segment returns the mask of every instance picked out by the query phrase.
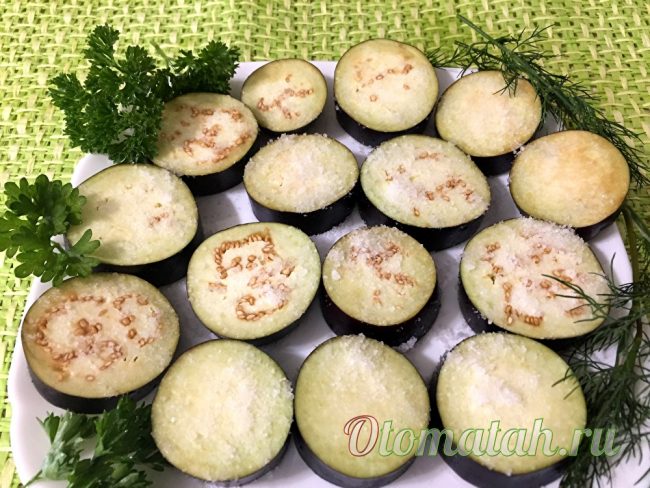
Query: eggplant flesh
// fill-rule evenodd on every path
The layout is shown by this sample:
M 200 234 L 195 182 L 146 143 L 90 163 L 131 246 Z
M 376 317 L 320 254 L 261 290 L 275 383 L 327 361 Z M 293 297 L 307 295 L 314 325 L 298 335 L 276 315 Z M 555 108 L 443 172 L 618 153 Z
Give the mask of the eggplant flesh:
M 355 204 L 358 183 L 349 193 L 333 203 L 323 208 L 310 212 L 304 213 L 280 211 L 269 208 L 256 201 L 249 195 L 249 197 L 254 215 L 261 222 L 269 221 L 282 223 L 296 227 L 309 235 L 316 235 L 327 231 L 344 221 L 350 214 L 354 208 Z
M 115 272 L 135 275 L 145 280 L 158 287 L 170 284 L 177 281 L 186 275 L 189 262 L 192 255 L 198 246 L 204 240 L 204 232 L 200 221 L 199 220 L 197 231 L 191 241 L 181 250 L 175 254 L 163 260 L 151 263 L 139 265 L 128 265 L 124 266 L 105 263 L 101 263 L 92 271 L 97 272 Z
M 437 284 L 430 298 L 420 311 L 412 318 L 399 324 L 386 326 L 378 326 L 366 323 L 351 317 L 342 310 L 331 300 L 324 287 L 321 287 L 320 299 L 321 309 L 325 320 L 334 333 L 338 335 L 359 334 L 381 341 L 389 346 L 396 347 L 413 340 L 414 337 L 417 341 L 427 334 L 434 324 L 439 312 L 441 304 Z
M 343 110 L 335 100 L 335 110 L 336 118 L 340 126 L 352 137 L 359 142 L 367 146 L 374 147 L 392 138 L 408 134 L 420 134 L 424 133 L 433 111 L 428 114 L 423 120 L 414 126 L 404 130 L 393 132 L 384 132 L 371 129 L 361 124 Z M 430 135 L 435 137 L 435 133 Z
M 397 469 L 391 472 L 381 476 L 369 478 L 352 477 L 344 474 L 331 467 L 318 458 L 314 452 L 309 447 L 300 434 L 299 430 L 296 426 L 293 435 L 297 450 L 303 460 L 312 471 L 321 478 L 335 485 L 345 488 L 376 488 L 387 485 L 395 480 L 405 473 L 415 460 L 415 456 Z
M 394 227 L 410 235 L 418 241 L 429 251 L 440 251 L 454 246 L 467 240 L 475 234 L 478 230 L 485 213 L 474 219 L 469 222 L 456 226 L 445 228 L 424 228 L 401 223 L 387 216 L 377 208 L 374 205 L 365 194 L 361 194 L 359 198 L 359 211 L 362 218 L 367 225 L 384 225 Z

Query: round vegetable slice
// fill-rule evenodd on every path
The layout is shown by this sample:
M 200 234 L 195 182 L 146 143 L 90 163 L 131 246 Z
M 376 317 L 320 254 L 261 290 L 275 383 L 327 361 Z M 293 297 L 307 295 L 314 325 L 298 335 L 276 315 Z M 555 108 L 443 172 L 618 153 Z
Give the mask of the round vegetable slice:
M 242 87 L 241 99 L 253 112 L 260 126 L 270 131 L 278 133 L 305 130 L 322 112 L 327 99 L 327 87 L 324 76 L 313 64 L 301 59 L 279 59 L 266 64 L 256 70 L 247 78 Z
M 468 324 L 476 331 L 483 331 L 491 324 L 515 333 L 538 339 L 563 339 L 588 334 L 602 323 L 603 319 L 593 319 L 589 305 L 582 299 L 562 297 L 558 295 L 573 295 L 567 284 L 579 285 L 588 295 L 595 298 L 609 290 L 600 264 L 588 245 L 570 229 L 550 223 L 527 218 L 521 218 L 503 221 L 481 231 L 468 242 L 460 262 L 460 278 L 464 294 L 460 293 L 461 309 Z M 465 295 L 469 301 L 470 306 L 463 302 Z
M 135 276 L 112 273 L 96 273 L 87 277 L 67 279 L 58 287 L 49 289 L 35 301 L 27 313 L 22 326 L 21 337 L 26 358 L 35 387 L 46 400 L 59 407 L 79 412 L 96 413 L 115 407 L 121 395 L 128 395 L 135 399 L 143 398 L 154 386 L 157 380 L 171 361 L 179 340 L 179 319 L 167 299 L 152 285 Z
M 433 67 L 424 54 L 416 48 L 407 44 L 387 39 L 372 39 L 353 46 L 341 58 L 337 64 L 334 77 L 334 93 L 337 119 L 344 130 L 361 143 L 372 146 L 398 135 L 423 132 L 438 95 L 438 81 Z
M 362 166 L 360 179 L 363 195 L 359 205 L 362 218 L 370 225 L 384 224 L 397 227 L 417 239 L 429 250 L 441 250 L 463 242 L 476 232 L 490 204 L 491 194 L 487 180 L 470 158 L 452 144 L 432 137 L 417 135 L 406 135 L 387 141 L 371 152 Z
M 261 221 L 276 221 L 295 226 L 310 235 L 325 232 L 345 219 L 351 212 L 354 207 L 354 192 L 359 173 L 357 162 L 353 153 L 342 144 L 334 139 L 318 134 L 307 135 L 284 135 L 268 144 L 252 157 L 245 169 L 244 182 L 255 216 Z
M 240 225 L 217 233 L 202 243 L 193 255 L 189 267 L 187 280 L 188 296 L 193 309 L 203 324 L 219 336 L 250 341 L 257 344 L 266 343 L 284 336 L 296 326 L 315 296 L 318 289 L 321 270 L 320 259 L 314 243 L 301 230 L 283 224 L 266 222 Z
M 195 195 L 205 195 L 217 193 L 241 183 L 245 162 L 257 149 L 258 126 L 254 115 L 246 105 L 231 96 L 211 93 L 190 93 L 178 97 L 168 102 L 163 112 L 157 147 L 157 154 L 153 160 L 154 164 L 169 170 L 182 177 Z
M 350 423 L 361 416 L 368 419 L 372 416 L 380 427 L 389 420 L 391 430 L 387 439 L 387 447 L 394 444 L 397 433 L 405 429 L 411 429 L 417 437 L 428 426 L 430 406 L 426 386 L 415 367 L 401 354 L 377 341 L 361 336 L 341 336 L 329 340 L 317 347 L 303 363 L 298 376 L 295 395 L 296 441 L 299 453 L 314 472 L 329 482 L 345 487 L 377 487 L 388 483 L 403 474 L 414 460 L 418 440 L 402 443 L 403 455 L 394 452 L 381 454 L 378 443 L 362 456 L 354 455 L 350 448 Z M 364 442 L 371 438 L 367 427 L 362 425 L 363 432 L 359 447 L 365 451 Z
M 571 451 L 575 431 L 585 427 L 587 414 L 585 400 L 579 384 L 562 358 L 547 347 L 531 339 L 506 333 L 489 333 L 473 336 L 463 341 L 447 354 L 432 387 L 436 400 L 437 410 L 434 423 L 452 433 L 455 447 L 463 434 L 473 429 L 475 433 L 465 445 L 467 456 L 459 455 L 448 456 L 440 449 L 444 459 L 459 476 L 478 487 L 503 486 L 507 488 L 519 488 L 544 485 L 561 476 L 567 454 Z M 486 453 L 474 451 L 478 435 Z M 541 420 L 536 431 L 549 431 L 535 438 L 536 425 Z M 487 455 L 489 447 L 496 451 Z
M 199 479 L 216 483 L 241 485 L 253 481 L 278 465 L 286 449 L 293 413 L 291 385 L 281 368 L 266 354 L 255 347 L 239 341 L 217 340 L 201 344 L 185 352 L 170 368 L 161 382 L 152 406 L 152 435 L 162 455 L 176 468 Z
M 323 267 L 323 279 L 322 310 L 325 319 L 332 330 L 339 335 L 360 333 L 393 346 L 405 343 L 412 345 L 432 328 L 440 306 L 436 283 L 436 269 L 433 259 L 423 246 L 408 235 L 394 228 L 379 226 L 355 230 L 338 240 L 327 254 Z
M 487 174 L 496 174 L 508 171 L 514 158 L 514 152 L 532 138 L 541 121 L 541 101 L 531 84 L 525 79 L 517 79 L 516 91 L 506 88 L 506 82 L 501 72 L 495 71 L 480 71 L 462 77 L 452 84 L 441 96 L 436 111 L 436 127 L 440 137 L 453 143 L 472 157 L 479 167 Z
M 525 146 L 525 150 L 516 159 L 510 174 L 510 191 L 515 202 L 522 212 L 533 217 L 573 227 L 583 239 L 590 239 L 616 220 L 628 191 L 630 178 L 627 162 L 617 148 L 601 136 L 585 131 L 562 131 L 541 138 Z
M 82 210 L 82 224 L 71 226 L 66 237 L 69 242 L 76 243 L 87 230 L 92 230 L 92 239 L 98 239 L 102 245 L 91 255 L 102 263 L 98 270 L 122 272 L 134 274 L 158 286 L 173 282 L 185 276 L 190 256 L 202 238 L 197 206 L 192 194 L 182 180 L 168 171 L 149 165 L 135 165 L 124 164 L 110 167 L 91 177 L 79 185 L 80 194 L 87 198 Z

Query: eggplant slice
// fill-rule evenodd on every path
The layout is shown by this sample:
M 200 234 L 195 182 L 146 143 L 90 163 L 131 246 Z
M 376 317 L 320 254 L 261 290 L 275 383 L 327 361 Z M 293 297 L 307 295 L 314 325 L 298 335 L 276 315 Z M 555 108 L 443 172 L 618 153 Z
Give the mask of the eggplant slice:
M 79 185 L 79 191 L 87 200 L 82 209 L 82 223 L 71 227 L 66 236 L 68 243 L 76 243 L 87 229 L 91 229 L 93 239 L 98 239 L 102 245 L 91 255 L 102 262 L 97 271 L 111 271 L 134 274 L 158 286 L 169 284 L 185 276 L 191 254 L 202 239 L 202 232 L 196 203 L 190 191 L 183 181 L 168 171 L 148 164 L 133 165 L 123 164 L 110 167 L 91 177 Z
M 558 296 L 575 294 L 562 281 L 579 286 L 590 296 L 596 299 L 609 290 L 602 267 L 588 245 L 569 228 L 529 218 L 519 218 L 504 221 L 482 230 L 467 243 L 460 264 L 460 282 L 464 292 L 459 294 L 461 312 L 470 326 L 477 332 L 487 330 L 493 324 L 508 331 L 537 339 L 555 340 L 577 337 L 587 334 L 602 324 L 603 319 L 592 319 L 591 307 L 583 299 Z
M 363 193 L 359 206 L 361 216 L 368 225 L 382 224 L 397 227 L 421 242 L 429 250 L 441 250 L 455 245 L 466 240 L 476 232 L 490 204 L 491 194 L 487 180 L 470 158 L 452 144 L 443 140 L 421 135 L 407 135 L 387 141 L 371 152 L 362 166 L 360 180 Z
M 630 180 L 629 169 L 625 159 L 615 146 L 601 136 L 589 132 L 572 130 L 554 133 L 536 140 L 525 146 L 525 150 L 517 157 L 510 173 L 510 189 L 514 202 L 523 213 L 532 217 L 573 227 L 580 236 L 588 241 L 616 220 L 628 191 Z
M 276 221 L 297 227 L 310 235 L 322 233 L 343 221 L 353 210 L 355 203 L 354 195 L 359 173 L 357 162 L 353 153 L 342 144 L 334 139 L 318 134 L 307 135 L 284 135 L 263 147 L 246 165 L 244 182 L 255 216 L 261 221 Z
M 373 488 L 389 483 L 405 472 L 414 460 L 418 442 L 415 438 L 411 447 L 402 445 L 404 456 L 394 452 L 383 455 L 378 443 L 363 456 L 355 455 L 349 449 L 350 438 L 344 431 L 354 418 L 372 416 L 381 428 L 387 420 L 392 422 L 387 444 L 392 447 L 397 433 L 403 429 L 411 429 L 417 437 L 422 430 L 426 430 L 429 420 L 430 405 L 426 386 L 416 368 L 401 354 L 379 342 L 362 335 L 335 337 L 321 344 L 305 360 L 298 375 L 295 394 L 296 440 L 298 450 L 303 459 L 317 475 L 330 482 L 346 488 Z M 368 426 L 361 425 L 360 444 L 369 437 Z
M 257 479 L 278 465 L 286 449 L 293 417 L 292 388 L 285 374 L 275 361 L 259 349 L 240 341 L 216 340 L 203 343 L 185 352 L 170 368 L 162 380 L 152 405 L 152 434 L 158 448 L 167 461 L 181 471 L 196 478 L 222 485 L 242 485 Z
M 480 488 L 518 488 L 541 487 L 560 477 L 567 462 L 575 431 L 585 427 L 587 414 L 584 396 L 579 384 L 562 358 L 544 345 L 524 337 L 506 333 L 486 333 L 471 337 L 461 342 L 444 357 L 442 365 L 434 378 L 430 389 L 438 411 L 432 412 L 434 428 L 445 429 L 453 433 L 454 449 L 462 433 L 471 429 L 482 429 L 483 435 L 488 436 L 492 422 L 499 421 L 498 430 L 494 435 L 494 447 L 502 451 L 494 455 L 471 452 L 449 456 L 439 445 L 442 457 L 460 477 Z M 536 419 L 542 419 L 542 428 L 552 432 L 550 447 L 559 449 L 555 454 L 546 456 L 544 452 L 545 435 L 539 435 L 536 453 L 506 455 L 502 452 L 505 433 L 510 429 L 525 429 L 525 447 L 530 445 Z M 517 436 L 509 438 L 508 447 L 514 451 Z M 479 442 L 484 450 L 488 439 L 484 438 Z M 477 442 L 470 437 L 466 445 Z
M 407 44 L 387 39 L 373 39 L 358 44 L 349 49 L 341 58 L 337 64 L 334 77 L 334 95 L 337 120 L 343 129 L 362 144 L 373 146 L 398 135 L 423 132 L 438 96 L 438 81 L 433 67 L 424 54 L 416 48 Z
M 36 388 L 47 401 L 58 407 L 84 413 L 98 413 L 115 407 L 121 395 L 128 395 L 137 401 L 148 394 L 171 361 L 179 340 L 179 319 L 167 299 L 152 285 L 135 276 L 112 273 L 96 273 L 84 278 L 70 278 L 58 287 L 49 289 L 35 301 L 27 313 L 22 326 L 21 337 L 29 370 Z
M 176 98 L 165 104 L 157 147 L 157 153 L 152 162 L 182 177 L 196 196 L 218 193 L 241 183 L 245 164 L 248 159 L 258 148 L 258 125 L 254 115 L 243 103 L 230 96 L 211 93 L 190 93 Z
M 323 267 L 323 290 L 321 304 L 323 315 L 330 328 L 338 335 L 361 333 L 392 346 L 397 346 L 406 343 L 411 347 L 432 328 L 441 305 L 436 284 L 436 269 L 433 259 L 421 244 L 408 235 L 394 228 L 379 226 L 355 230 L 338 240 L 327 254 Z
M 323 110 L 327 99 L 327 87 L 325 79 L 320 70 L 310 63 L 301 59 L 280 59 L 268 63 L 257 69 L 247 78 L 242 87 L 241 96 L 242 102 L 248 106 L 254 114 L 260 126 L 273 133 L 288 133 L 306 129 L 319 117 Z
M 254 223 L 240 225 L 217 233 L 202 243 L 193 255 L 188 269 L 187 284 L 189 300 L 194 311 L 205 326 L 221 337 L 245 340 L 255 344 L 264 344 L 283 337 L 296 326 L 316 295 L 319 285 L 321 270 L 320 258 L 313 242 L 299 229 L 279 223 Z
M 435 116 L 437 133 L 443 139 L 453 143 L 470 156 L 487 176 L 502 173 L 510 169 L 516 151 L 533 137 L 541 121 L 541 102 L 534 89 L 528 81 L 521 79 L 517 80 L 516 90 L 506 89 L 506 81 L 499 71 L 480 71 L 462 77 L 453 83 L 442 95 L 438 103 Z

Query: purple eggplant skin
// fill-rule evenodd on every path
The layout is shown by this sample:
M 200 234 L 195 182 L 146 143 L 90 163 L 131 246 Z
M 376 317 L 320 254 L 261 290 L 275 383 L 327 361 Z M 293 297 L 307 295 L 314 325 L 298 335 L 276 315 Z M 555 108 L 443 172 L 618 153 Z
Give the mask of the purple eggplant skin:
M 617 209 L 611 215 L 599 222 L 588 226 L 580 227 L 572 227 L 576 234 L 586 241 L 589 241 L 597 236 L 602 231 L 616 221 L 623 208 L 623 204 Z M 538 218 L 533 216 L 532 216 L 522 210 L 517 201 L 512 198 L 518 210 L 522 216 L 527 217 Z
M 336 118 L 342 129 L 360 143 L 370 147 L 375 147 L 388 140 L 400 136 L 410 134 L 421 134 L 425 132 L 429 119 L 434 112 L 435 108 L 420 122 L 414 126 L 404 130 L 393 132 L 382 132 L 371 129 L 359 123 L 343 110 L 335 99 L 335 112 Z
M 263 137 L 259 132 L 256 139 L 246 154 L 238 161 L 228 168 L 220 172 L 197 176 L 183 175 L 181 177 L 195 197 L 206 196 L 222 192 L 242 183 L 245 166 L 248 160 L 268 141 L 268 137 Z
M 412 318 L 399 324 L 388 326 L 378 326 L 366 323 L 349 316 L 334 303 L 326 292 L 325 287 L 321 285 L 320 298 L 321 311 L 325 320 L 332 331 L 338 335 L 361 334 L 384 343 L 392 347 L 396 347 L 414 338 L 419 341 L 433 326 L 440 310 L 441 303 L 437 283 L 430 298 L 420 311 Z
M 485 157 L 470 156 L 473 161 L 483 173 L 486 176 L 493 176 L 502 174 L 510 171 L 515 158 L 514 152 L 509 152 L 504 154 L 495 156 Z
M 460 279 L 459 278 L 458 293 L 459 307 L 462 315 L 465 321 L 473 332 L 477 334 L 495 332 L 510 332 L 488 321 L 478 310 L 473 304 L 469 298 Z M 563 352 L 568 351 L 577 347 L 582 344 L 593 332 L 580 336 L 555 339 L 542 339 L 532 338 L 557 352 Z
M 204 232 L 199 219 L 197 230 L 192 240 L 181 250 L 175 254 L 161 261 L 146 264 L 122 266 L 105 263 L 101 263 L 93 269 L 93 272 L 113 272 L 131 274 L 139 277 L 158 287 L 170 284 L 177 281 L 186 275 L 189 262 L 192 255 L 198 246 L 204 239 Z
M 309 307 L 307 307 L 303 315 L 283 328 L 269 335 L 253 339 L 247 339 L 242 341 L 257 347 L 267 345 L 283 338 L 295 330 L 301 323 Z M 210 329 L 207 329 L 212 333 L 223 339 L 239 340 L 241 339 L 235 339 L 224 336 L 220 336 Z
M 444 228 L 424 228 L 401 223 L 387 216 L 371 203 L 363 191 L 361 191 L 358 199 L 359 211 L 362 218 L 368 226 L 383 225 L 394 227 L 408 234 L 417 240 L 429 251 L 440 251 L 464 242 L 474 235 L 479 229 L 482 220 L 487 212 L 472 220 L 466 223 L 456 226 Z
M 309 235 L 316 235 L 327 231 L 344 221 L 350 214 L 354 208 L 359 185 L 358 182 L 350 192 L 333 203 L 323 208 L 310 212 L 304 213 L 280 211 L 268 208 L 253 199 L 249 194 L 249 198 L 254 215 L 261 222 L 269 221 L 287 224 L 298 228 Z
M 133 400 L 137 401 L 147 396 L 159 383 L 166 370 L 148 383 L 137 389 L 125 394 L 102 398 L 90 398 L 71 395 L 61 392 L 46 384 L 33 373 L 32 369 L 28 366 L 29 373 L 35 388 L 42 397 L 54 406 L 77 413 L 90 414 L 98 414 L 115 408 L 122 397 L 127 396 Z
M 530 473 L 507 475 L 487 468 L 467 456 L 456 455 L 450 456 L 446 455 L 443 448 L 444 444 L 440 442 L 438 453 L 449 467 L 461 478 L 479 488 L 533 488 L 542 487 L 561 477 L 572 459 L 566 458 L 553 465 Z M 431 408 L 431 420 L 428 428 L 442 430 L 444 427 L 437 407 L 436 398 L 437 381 L 440 369 L 445 359 L 444 355 L 440 364 L 434 373 L 429 388 L 429 393 Z
M 183 473 L 190 477 L 204 483 L 206 487 L 212 486 L 227 487 L 241 486 L 252 482 L 260 478 L 274 469 L 280 464 L 289 446 L 291 434 L 289 435 L 283 446 L 277 455 L 267 464 L 253 473 L 244 477 L 232 480 L 204 480 L 185 473 Z M 176 467 L 179 471 L 183 472 L 182 470 Z
M 369 478 L 363 478 L 348 476 L 334 469 L 318 458 L 314 452 L 309 447 L 302 437 L 295 422 L 293 436 L 296 447 L 302 459 L 307 465 L 316 475 L 332 484 L 345 488 L 376 488 L 387 485 L 403 475 L 415 461 L 414 457 L 396 470 L 381 476 Z

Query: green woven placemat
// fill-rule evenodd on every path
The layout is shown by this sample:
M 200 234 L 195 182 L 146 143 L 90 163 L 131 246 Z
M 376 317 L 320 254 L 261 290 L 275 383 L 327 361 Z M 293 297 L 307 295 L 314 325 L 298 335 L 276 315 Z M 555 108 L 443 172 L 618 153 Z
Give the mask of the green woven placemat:
M 52 177 L 68 179 L 81 153 L 70 147 L 62 133 L 62 117 L 46 96 L 47 77 L 60 70 L 77 70 L 86 36 L 96 24 L 108 22 L 121 30 L 126 41 L 140 43 L 155 41 L 164 49 L 191 48 L 216 38 L 240 47 L 244 60 L 260 60 L 291 56 L 312 59 L 336 59 L 352 44 L 371 37 L 388 37 L 409 42 L 421 48 L 445 46 L 450 49 L 455 39 L 471 40 L 468 29 L 459 27 L 455 14 L 461 13 L 492 32 L 515 33 L 524 27 L 556 23 L 549 31 L 548 47 L 557 57 L 550 63 L 553 70 L 571 75 L 594 89 L 603 108 L 616 120 L 641 133 L 646 154 L 650 148 L 650 5 L 646 0 L 597 1 L 547 0 L 526 2 L 513 0 L 443 2 L 400 0 L 386 1 L 209 1 L 193 3 L 179 0 L 163 5 L 152 0 L 76 1 L 65 3 L 39 1 L 1 0 L 0 8 L 0 186 L 9 179 L 45 173 Z M 30 283 L 13 279 L 14 262 L 0 255 L 0 283 L 4 290 L 0 310 L 0 488 L 19 486 L 9 447 L 10 408 L 6 397 L 6 381 L 17 330 Z M 645 218 L 650 217 L 650 202 L 645 188 L 645 195 L 635 194 L 637 204 L 645 208 Z

